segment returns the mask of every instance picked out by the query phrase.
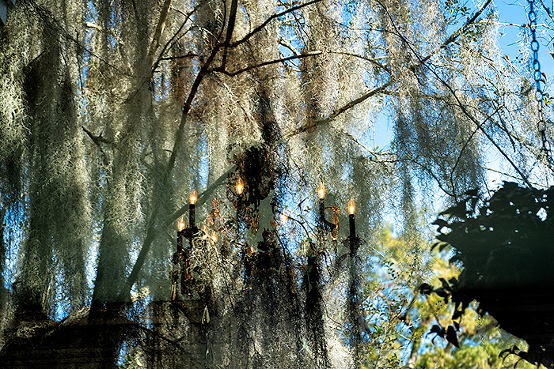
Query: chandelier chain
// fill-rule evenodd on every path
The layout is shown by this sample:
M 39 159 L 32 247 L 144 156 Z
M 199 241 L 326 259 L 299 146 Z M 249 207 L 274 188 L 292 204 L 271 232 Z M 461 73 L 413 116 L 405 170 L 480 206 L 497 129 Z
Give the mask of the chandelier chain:
M 529 24 L 531 35 L 532 66 L 533 70 L 533 76 L 536 87 L 535 97 L 539 105 L 539 109 L 542 110 L 543 100 L 544 94 L 542 90 L 542 82 L 541 67 L 539 59 L 539 49 L 540 45 L 536 37 L 537 16 L 534 8 L 534 4 L 535 0 L 528 0 L 529 4 Z
M 533 77 L 536 88 L 535 96 L 538 106 L 538 113 L 539 117 L 538 122 L 538 129 L 542 143 L 542 150 L 548 161 L 549 161 L 549 155 L 550 150 L 548 147 L 548 141 L 546 137 L 546 123 L 544 115 L 544 98 L 543 85 L 545 82 L 542 77 L 540 61 L 539 60 L 539 48 L 540 46 L 536 36 L 537 20 L 537 15 L 535 11 L 535 0 L 528 0 L 529 6 L 529 11 L 528 15 L 529 21 L 529 26 L 531 34 L 532 67 Z

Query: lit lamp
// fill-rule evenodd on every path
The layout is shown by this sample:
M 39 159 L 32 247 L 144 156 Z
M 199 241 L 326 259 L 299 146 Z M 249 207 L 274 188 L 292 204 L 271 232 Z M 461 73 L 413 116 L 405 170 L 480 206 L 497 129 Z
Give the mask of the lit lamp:
M 236 204 L 237 234 L 238 238 L 237 239 L 239 248 L 243 249 L 243 242 L 242 237 L 241 224 L 244 218 L 244 213 L 242 207 L 242 197 L 245 187 L 245 185 L 242 178 L 239 176 L 236 183 L 237 202 Z M 243 262 L 245 262 L 245 257 L 244 250 L 242 250 L 241 255 L 243 259 Z
M 359 345 L 362 339 L 358 318 L 363 311 L 360 307 L 359 298 L 359 283 L 356 266 L 357 252 L 359 247 L 363 241 L 356 236 L 354 215 L 355 211 L 355 204 L 352 198 L 351 198 L 348 204 L 349 222 L 350 234 L 349 238 L 350 250 L 349 266 L 350 272 L 350 276 L 348 298 L 349 321 L 351 326 L 350 333 L 353 340 L 355 362 L 357 367 L 359 367 L 358 363 L 359 359 Z
M 338 223 L 334 223 L 328 222 L 325 218 L 325 206 L 324 199 L 326 190 L 323 182 L 320 182 L 317 191 L 319 199 L 319 224 L 321 229 L 332 233 L 333 238 L 333 232 L 338 232 Z
M 184 219 L 184 216 L 181 216 L 178 221 L 177 226 L 178 230 L 177 237 L 177 248 L 178 252 L 182 251 L 183 249 L 183 239 L 182 239 L 184 228 L 185 230 L 186 226 Z
M 184 255 L 185 251 L 183 247 L 183 236 L 185 236 L 185 230 L 186 226 L 183 215 L 178 219 L 177 226 L 178 231 L 177 234 L 177 250 L 172 258 L 172 262 L 180 266 L 183 260 Z M 174 302 L 178 300 L 177 289 L 178 291 L 177 285 L 179 277 L 179 269 L 170 271 L 170 277 L 172 282 L 172 286 L 170 298 L 170 301 Z
M 239 175 L 239 177 L 236 184 L 236 190 L 238 195 L 241 196 L 244 190 L 244 183 L 241 177 Z
M 242 195 L 244 191 L 245 187 L 244 183 L 241 177 L 239 176 L 237 181 L 236 184 L 236 191 L 238 196 L 237 199 L 237 217 L 239 217 L 241 212 L 242 204 Z
M 355 232 L 355 221 L 354 217 L 355 209 L 355 204 L 352 198 L 351 198 L 348 204 L 349 221 L 350 235 L 351 240 L 352 240 L 356 237 Z
M 325 193 L 325 188 L 323 183 L 322 181 L 319 185 L 317 190 L 319 199 L 319 210 L 320 220 L 323 221 L 325 217 L 325 213 L 324 215 L 325 209 L 324 201 Z
M 240 224 L 243 219 L 244 213 L 243 214 L 242 203 L 242 199 L 245 186 L 243 179 L 239 176 L 237 180 L 236 185 L 237 201 L 236 206 L 237 226 L 240 231 Z
M 178 221 L 178 232 L 182 232 L 186 227 L 185 220 L 184 221 L 184 216 L 181 216 Z
M 195 205 L 197 201 L 197 193 L 196 189 L 193 189 L 189 197 L 189 225 L 192 231 L 196 228 L 195 223 Z

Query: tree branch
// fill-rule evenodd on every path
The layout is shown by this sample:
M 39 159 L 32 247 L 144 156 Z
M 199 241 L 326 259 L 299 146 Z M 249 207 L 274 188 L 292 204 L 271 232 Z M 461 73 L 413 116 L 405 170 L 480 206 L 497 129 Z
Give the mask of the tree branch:
M 224 71 L 227 57 L 228 46 L 229 47 L 232 36 L 234 30 L 236 19 L 236 15 L 238 3 L 238 0 L 232 0 L 227 28 L 226 38 L 223 46 L 224 48 L 221 64 L 221 67 Z
M 238 46 L 247 41 L 257 33 L 261 31 L 268 24 L 273 20 L 282 16 L 300 9 L 313 4 L 323 1 L 324 0 L 312 0 L 308 2 L 300 5 L 294 6 L 280 13 L 274 14 L 267 19 L 260 25 L 255 28 L 241 39 L 229 45 L 230 47 L 234 47 Z
M 175 40 L 182 30 L 192 15 L 198 9 L 199 5 L 196 5 L 187 15 L 186 13 L 185 19 L 182 23 L 178 30 L 173 35 L 166 43 L 162 49 L 160 53 L 160 58 L 157 59 L 152 65 L 152 70 L 151 68 L 152 74 L 157 68 L 157 67 L 162 59 L 161 58 L 165 53 L 170 44 Z
M 90 137 L 95 144 L 101 148 L 101 144 L 104 143 L 109 144 L 113 144 L 113 142 L 107 139 L 102 136 L 102 132 L 100 135 L 95 135 L 84 126 L 82 126 L 83 131 Z
M 285 47 L 290 50 L 293 54 L 294 55 L 300 55 L 300 52 L 299 52 L 288 42 L 286 40 L 280 39 L 278 42 L 280 45 Z
M 468 27 L 474 24 L 477 19 L 488 6 L 492 0 L 487 0 L 481 7 L 472 17 L 467 20 L 465 24 L 447 38 L 440 47 L 439 47 L 425 57 L 421 59 L 419 65 L 421 65 L 428 61 L 430 58 L 443 49 L 458 38 L 462 34 L 465 32 Z M 406 39 L 402 36 L 401 36 L 404 40 Z
M 160 13 L 160 17 L 153 36 L 150 48 L 148 54 L 148 60 L 153 60 L 153 56 L 159 46 L 160 39 L 163 32 L 172 0 L 165 0 Z M 150 61 L 150 66 L 152 63 Z
M 225 43 L 216 45 L 211 51 L 206 61 L 202 66 L 196 77 L 186 100 L 183 106 L 181 119 L 175 137 L 173 148 L 162 179 L 162 183 L 168 182 L 175 164 L 176 158 L 182 144 L 182 138 L 189 113 L 198 89 L 204 78 L 210 70 L 211 65 L 221 48 L 228 47 L 228 42 L 232 36 L 236 16 L 230 15 L 228 27 L 227 38 Z M 128 278 L 120 295 L 120 300 L 127 300 L 131 289 L 138 277 L 139 272 L 143 265 L 152 243 L 157 233 L 155 220 L 158 216 L 159 207 L 154 205 L 154 210 L 148 223 L 148 231 L 142 247 L 131 273 Z M 228 174 L 236 169 L 233 166 L 230 170 L 218 178 L 214 184 L 200 196 L 197 202 L 197 206 L 202 205 L 207 197 L 226 179 Z M 168 225 L 189 208 L 187 203 L 167 220 L 164 224 Z M 238 0 L 233 0 L 235 14 Z M 188 20 L 188 17 L 180 28 L 181 29 Z M 166 46 L 171 42 L 171 39 Z
M 240 69 L 234 72 L 230 72 L 223 70 L 223 66 L 213 69 L 212 71 L 220 72 L 228 76 L 233 77 L 239 74 L 261 67 L 265 66 L 279 63 L 291 60 L 305 58 L 305 57 L 314 56 L 322 54 L 319 50 L 314 52 L 310 52 L 278 59 L 264 62 L 255 65 Z
M 477 127 L 482 133 L 493 145 L 515 170 L 520 176 L 520 177 L 525 183 L 528 187 L 533 188 L 527 177 L 516 165 L 500 146 L 496 142 L 484 129 L 470 112 L 466 108 L 459 99 L 456 93 L 451 86 L 446 83 L 436 72 L 432 71 L 435 76 L 451 93 L 454 97 L 458 104 L 458 106 L 461 110 Z
M 301 133 L 303 133 L 321 124 L 327 123 L 334 119 L 339 115 L 370 97 L 382 92 L 396 81 L 396 77 L 392 77 L 389 81 L 383 85 L 369 92 L 337 109 L 326 118 L 314 121 L 287 134 L 285 134 L 279 142 L 290 138 Z M 461 27 L 445 40 L 442 45 L 423 58 L 420 58 L 418 64 L 412 66 L 411 69 L 414 69 L 422 65 L 438 52 L 454 41 L 472 24 L 473 24 L 478 17 L 490 3 L 493 0 L 487 0 L 483 6 Z M 406 42 L 408 41 L 400 34 L 396 34 Z M 384 5 L 380 4 L 385 10 L 387 9 Z M 381 67 L 386 70 L 384 66 L 377 64 Z
M 367 61 L 384 70 L 389 73 L 391 73 L 390 69 L 380 63 L 375 59 L 370 58 L 362 56 L 362 55 L 352 53 L 339 51 L 329 51 L 329 54 L 333 54 L 344 55 L 353 57 L 361 59 Z
M 454 186 L 454 173 L 461 159 L 462 155 L 469 143 L 473 138 L 477 131 L 481 130 L 483 125 L 502 108 L 503 105 L 499 106 L 489 115 L 480 123 L 477 126 L 477 127 L 471 134 L 465 142 L 459 153 L 456 161 L 454 166 L 452 167 L 450 175 L 450 180 L 452 189 L 455 195 Z M 457 201 L 457 196 L 454 196 L 455 201 Z
M 466 117 L 472 121 L 482 133 L 493 145 L 515 170 L 528 187 L 532 187 L 529 181 L 522 171 L 518 168 L 508 155 L 504 151 L 484 129 L 473 115 L 467 110 L 465 105 L 461 102 L 454 89 L 442 78 L 431 67 L 426 68 L 432 73 L 451 94 L 456 101 L 458 106 Z M 397 36 L 401 38 L 410 49 L 413 54 L 419 59 L 418 65 L 424 65 L 427 60 L 434 54 L 456 39 L 461 33 L 461 31 L 466 29 L 472 23 L 473 23 L 486 7 L 490 4 L 491 0 L 487 0 L 480 9 L 476 12 L 474 16 L 467 21 L 462 27 L 448 38 L 443 44 L 443 45 L 427 56 L 422 58 L 418 54 L 411 46 L 407 39 L 399 32 L 397 31 Z
M 381 86 L 370 91 L 342 106 L 334 110 L 330 115 L 325 118 L 316 120 L 300 127 L 284 135 L 277 143 L 280 143 L 291 138 L 292 137 L 297 135 L 308 131 L 314 128 L 319 125 L 328 123 L 336 118 L 336 117 L 355 106 L 369 98 L 383 91 L 393 83 L 392 79 Z
M 161 57 L 157 60 L 163 61 L 164 60 L 175 60 L 191 58 L 197 57 L 200 55 L 190 52 L 188 52 L 187 54 L 169 57 Z
M 103 28 L 100 26 L 96 24 L 90 22 L 86 22 L 86 28 L 95 29 L 101 32 L 103 32 Z

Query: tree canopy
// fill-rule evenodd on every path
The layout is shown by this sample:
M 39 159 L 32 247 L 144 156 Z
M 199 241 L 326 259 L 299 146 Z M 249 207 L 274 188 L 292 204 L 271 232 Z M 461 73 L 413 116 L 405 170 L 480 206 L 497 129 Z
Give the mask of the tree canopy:
M 422 283 L 435 291 L 442 283 L 435 274 L 441 271 L 452 278 L 460 271 L 447 265 L 445 252 L 431 252 L 430 220 L 438 205 L 451 206 L 473 188 L 492 192 L 487 177 L 491 164 L 523 186 L 547 187 L 552 178 L 550 99 L 532 53 L 523 52 L 516 61 L 498 47 L 501 19 L 491 0 L 472 6 L 457 0 L 258 1 L 218 0 L 19 0 L 0 32 L 0 280 L 0 360 L 13 367 L 39 364 L 68 368 L 80 359 L 99 367 L 115 366 L 247 368 L 278 367 L 427 367 L 472 362 L 478 367 L 509 365 L 497 355 L 519 341 L 496 328 L 494 319 L 468 310 L 464 329 L 447 322 L 455 305 L 442 303 L 436 295 L 422 293 Z M 520 26 L 525 42 L 554 23 L 550 9 L 535 7 L 544 22 L 535 27 Z M 436 334 L 451 339 L 435 345 L 429 343 Z M 353 199 L 356 214 L 348 215 L 347 203 Z M 320 182 L 326 194 L 317 199 Z M 389 131 L 390 142 L 380 142 Z M 455 343 L 449 327 L 457 331 Z

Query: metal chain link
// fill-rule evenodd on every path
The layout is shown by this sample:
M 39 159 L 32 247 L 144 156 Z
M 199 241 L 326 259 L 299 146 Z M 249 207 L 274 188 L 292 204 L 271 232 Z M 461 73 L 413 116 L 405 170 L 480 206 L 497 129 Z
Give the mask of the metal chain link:
M 532 58 L 533 78 L 536 86 L 535 99 L 538 104 L 538 112 L 539 116 L 538 127 L 537 127 L 541 137 L 542 145 L 542 150 L 548 160 L 550 159 L 549 154 L 550 150 L 548 147 L 548 142 L 546 136 L 546 123 L 543 110 L 544 100 L 544 94 L 542 86 L 544 82 L 542 78 L 541 67 L 539 59 L 539 43 L 536 38 L 537 16 L 534 7 L 535 0 L 528 0 L 529 6 L 529 11 L 528 15 L 529 19 L 529 25 L 531 33 L 531 44 Z
M 540 107 L 542 107 L 543 97 L 544 97 L 541 84 L 541 68 L 540 63 L 538 58 L 539 44 L 536 38 L 536 24 L 537 16 L 534 9 L 534 0 L 529 0 L 529 24 L 532 38 L 531 43 L 532 59 L 533 75 L 536 87 L 535 97 Z

